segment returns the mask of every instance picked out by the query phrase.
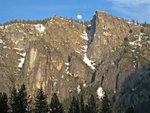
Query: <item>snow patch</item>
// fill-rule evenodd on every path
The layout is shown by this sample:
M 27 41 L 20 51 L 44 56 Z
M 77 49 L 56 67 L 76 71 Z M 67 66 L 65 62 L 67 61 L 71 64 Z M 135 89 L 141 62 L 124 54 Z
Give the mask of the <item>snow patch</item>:
M 85 32 L 87 31 L 83 31 L 82 35 L 81 33 L 81 38 L 85 40 L 87 40 L 87 45 L 83 46 L 82 45 L 83 49 L 80 50 L 84 52 L 84 56 L 83 61 L 90 67 L 94 70 L 95 70 L 94 64 L 95 65 L 94 61 L 89 60 L 87 56 L 88 52 L 88 48 L 90 44 L 91 43 L 93 38 L 92 39 L 91 32 L 92 31 Z
M 128 21 L 128 24 L 132 24 L 132 22 Z
M 85 84 L 84 82 L 83 87 L 86 87 L 86 83 Z
M 150 44 L 150 41 L 148 41 L 146 42 Z
M 99 87 L 97 90 L 97 94 L 99 99 L 102 99 L 103 98 L 105 93 L 102 88 L 103 87 Z
M 88 36 L 86 32 L 84 30 L 80 37 L 85 40 L 88 40 Z
M 75 52 L 80 54 L 80 51 L 75 50 Z
M 21 68 L 22 68 L 25 61 L 25 59 L 26 53 L 16 53 L 22 56 L 22 58 L 18 60 L 20 61 L 18 66 L 19 68 L 19 72 Z
M 9 48 L 7 46 L 3 46 L 4 49 Z
M 18 54 L 24 57 L 26 56 L 26 53 L 22 53 L 16 52 Z
M 2 39 L 0 39 L 0 44 L 3 44 L 4 43 Z
M 45 27 L 41 24 L 36 24 L 38 25 L 32 25 L 40 32 L 44 32 L 45 31 Z
M 131 52 L 135 52 L 135 50 L 131 50 Z
M 81 92 L 80 85 L 78 85 L 77 90 L 78 94 Z
M 133 46 L 137 46 L 142 47 L 142 44 L 139 43 L 142 41 L 143 37 L 145 34 L 146 33 L 140 33 L 138 40 L 132 41 L 134 42 L 129 42 L 129 44 Z
M 72 73 L 69 72 L 70 64 L 70 62 L 64 64 L 67 66 L 65 72 L 66 70 L 66 74 L 72 76 Z
M 0 29 L 3 29 L 4 27 L 5 26 L 0 26 Z
M 30 30 L 29 34 L 33 34 Z
M 90 67 L 94 70 L 95 70 L 95 67 L 92 65 L 95 65 L 94 61 L 89 60 L 86 53 L 85 52 L 83 61 Z
M 20 70 L 22 68 L 25 60 L 26 53 L 21 54 L 20 52 L 20 55 L 24 58 L 19 59 L 20 62 L 18 66 Z
M 132 41 L 134 42 L 129 42 L 129 44 L 133 46 L 137 46 L 142 47 L 142 43 L 141 45 L 138 41 Z
M 18 51 L 22 51 L 22 49 L 18 48 L 12 48 Z

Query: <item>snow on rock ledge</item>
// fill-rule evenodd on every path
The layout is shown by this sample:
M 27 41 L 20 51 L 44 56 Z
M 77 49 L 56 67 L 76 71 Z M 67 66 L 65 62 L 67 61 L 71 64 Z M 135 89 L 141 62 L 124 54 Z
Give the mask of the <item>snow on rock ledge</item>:
M 102 99 L 103 98 L 105 93 L 102 88 L 103 87 L 99 87 L 97 90 L 97 94 L 99 99 Z
M 85 40 L 88 40 L 88 36 L 86 32 L 84 30 L 82 34 L 81 33 L 81 38 Z
M 43 32 L 45 31 L 45 27 L 41 24 L 36 24 L 38 25 L 33 25 L 38 31 L 42 33 Z
M 91 64 L 95 62 L 90 60 L 89 60 L 86 54 L 85 52 L 83 61 L 90 67 L 94 70 L 95 70 L 95 67 Z
M 22 58 L 18 60 L 20 61 L 18 66 L 20 71 L 21 67 L 22 68 L 25 61 L 25 59 L 26 53 L 21 54 L 21 53 L 19 54 L 23 57 Z M 17 52 L 17 54 L 18 54 L 18 53 Z
M 90 31 L 87 33 L 85 31 L 81 34 L 81 38 L 82 38 L 88 41 L 88 44 L 84 46 L 83 47 L 82 51 L 85 52 L 84 55 L 83 61 L 90 67 L 94 70 L 95 70 L 94 64 L 95 65 L 94 61 L 89 60 L 87 56 L 88 54 L 88 50 L 89 44 L 90 44 L 92 40 L 91 33 L 89 33 Z

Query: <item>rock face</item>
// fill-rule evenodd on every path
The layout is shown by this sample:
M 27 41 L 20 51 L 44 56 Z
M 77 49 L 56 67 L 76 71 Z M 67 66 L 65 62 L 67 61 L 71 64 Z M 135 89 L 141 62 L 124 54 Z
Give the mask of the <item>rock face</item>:
M 110 15 L 106 12 L 96 11 L 96 13 L 93 18 L 92 22 L 93 30 L 93 36 L 94 38 L 92 43 L 89 48 L 89 58 L 96 62 L 97 63 L 99 63 L 99 61 L 104 59 L 111 51 L 113 47 L 116 47 L 123 43 L 125 37 L 128 36 L 130 28 L 130 27 L 126 21 Z M 98 56 L 100 57 L 97 57 Z
M 149 103 L 150 89 L 149 91 L 150 85 L 149 81 L 150 77 L 150 67 L 149 65 L 144 67 L 140 69 L 139 69 L 134 73 L 132 73 L 130 77 L 125 80 L 122 85 L 122 88 L 118 97 L 118 99 L 116 103 L 116 109 L 119 111 L 125 111 L 128 107 L 132 105 L 135 109 L 137 113 L 141 113 L 139 112 L 145 113 L 149 111 L 145 111 L 149 109 Z
M 145 33 L 140 33 L 141 26 L 130 23 L 130 24 L 126 21 L 110 15 L 106 12 L 96 11 L 96 13 L 93 17 L 91 24 L 87 26 L 76 21 L 71 19 L 69 20 L 56 16 L 51 18 L 47 21 L 46 25 L 38 24 L 36 25 L 19 23 L 2 26 L 0 28 L 0 51 L 1 49 L 0 58 L 0 92 L 8 92 L 13 86 L 20 87 L 24 82 L 30 95 L 34 95 L 36 90 L 41 87 L 42 87 L 48 96 L 49 100 L 50 100 L 52 93 L 56 92 L 62 101 L 63 100 L 71 95 L 77 89 L 78 85 L 82 84 L 86 85 L 97 84 L 105 89 L 116 91 L 120 90 L 120 87 L 124 80 L 133 72 L 137 69 L 149 63 L 149 57 L 150 53 L 148 47 L 150 43 L 149 38 L 147 34 L 149 29 L 145 30 Z

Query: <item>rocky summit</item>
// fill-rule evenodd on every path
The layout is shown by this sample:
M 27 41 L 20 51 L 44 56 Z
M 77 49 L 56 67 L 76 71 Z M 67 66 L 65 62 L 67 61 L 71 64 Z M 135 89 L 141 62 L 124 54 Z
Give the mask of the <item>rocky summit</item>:
M 27 92 L 32 96 L 34 96 L 36 90 L 42 87 L 48 96 L 49 100 L 51 98 L 52 94 L 56 92 L 61 101 L 69 97 L 76 91 L 80 94 L 81 86 L 86 89 L 86 87 L 95 86 L 104 90 L 110 91 L 114 94 L 120 91 L 123 91 L 122 87 L 128 87 L 123 85 L 124 81 L 134 73 L 137 71 L 139 72 L 142 68 L 150 63 L 150 28 L 135 24 L 134 22 L 129 22 L 121 18 L 118 18 L 109 14 L 106 12 L 96 11 L 91 22 L 86 24 L 72 19 L 66 19 L 61 17 L 55 16 L 47 20 L 46 24 L 31 24 L 20 22 L 12 23 L 5 25 L 0 25 L 0 92 L 6 92 L 8 93 L 13 86 L 18 88 L 24 83 L 27 88 Z M 133 75 L 132 80 L 137 77 Z M 118 98 L 119 102 L 117 104 L 122 100 Z M 136 102 L 132 104 L 137 104 Z

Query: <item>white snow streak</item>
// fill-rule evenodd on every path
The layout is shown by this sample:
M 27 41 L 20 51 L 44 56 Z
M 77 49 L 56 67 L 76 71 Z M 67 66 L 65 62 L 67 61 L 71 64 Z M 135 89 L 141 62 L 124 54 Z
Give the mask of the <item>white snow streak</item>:
M 81 38 L 85 40 L 88 40 L 88 37 L 86 32 L 84 30 L 82 34 L 81 33 Z
M 36 24 L 38 25 L 32 25 L 40 32 L 44 32 L 45 31 L 45 27 L 41 24 Z
M 22 51 L 22 49 L 18 48 L 12 48 L 18 51 Z
M 3 46 L 4 49 L 9 48 L 7 46 Z
M 0 39 L 0 44 L 4 43 L 2 39 Z
M 20 53 L 18 52 L 16 53 L 22 56 L 21 60 L 20 58 L 19 61 L 20 61 L 18 66 L 20 71 L 20 68 L 22 68 L 25 61 L 25 59 L 26 53 Z
M 94 61 L 89 60 L 85 52 L 83 61 L 94 70 L 95 70 L 95 67 L 91 64 L 93 63 L 94 65 Z
M 78 85 L 77 90 L 78 94 L 81 92 L 80 85 Z
M 3 29 L 4 27 L 5 26 L 0 26 L 0 29 Z
M 144 37 L 145 34 L 144 33 L 140 33 L 138 40 L 132 41 L 134 42 L 129 42 L 129 44 L 133 46 L 137 46 L 142 47 L 142 44 L 139 43 L 141 42 L 143 37 Z M 146 36 L 146 38 L 147 38 L 147 37 Z
M 95 70 L 95 67 L 92 65 L 96 65 L 94 63 L 94 61 L 89 60 L 87 56 L 88 52 L 88 46 L 90 42 L 91 44 L 92 38 L 90 35 L 88 38 L 88 34 L 84 31 L 81 35 L 81 38 L 88 40 L 88 44 L 84 46 L 83 47 L 82 51 L 85 52 L 84 55 L 83 61 L 90 67 L 94 70 Z

